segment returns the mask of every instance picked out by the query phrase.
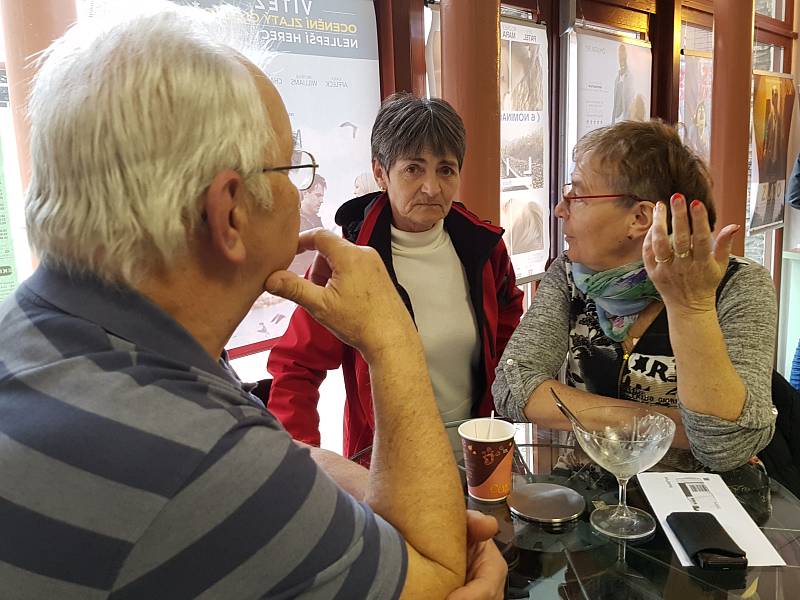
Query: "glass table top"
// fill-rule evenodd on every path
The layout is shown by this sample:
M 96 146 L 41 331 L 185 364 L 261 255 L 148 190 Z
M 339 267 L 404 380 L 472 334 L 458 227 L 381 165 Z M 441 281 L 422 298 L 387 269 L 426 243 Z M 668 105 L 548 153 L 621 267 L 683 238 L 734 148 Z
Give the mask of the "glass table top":
M 770 495 L 765 494 L 761 505 L 746 506 L 786 563 L 787 567 L 752 567 L 742 571 L 716 572 L 681 566 L 660 526 L 651 538 L 638 542 L 623 542 L 610 539 L 594 531 L 589 523 L 589 511 L 600 503 L 617 504 L 616 479 L 595 469 L 569 470 L 558 457 L 575 447 L 569 434 L 542 429 L 530 424 L 519 424 L 516 439 L 520 455 L 514 466 L 513 486 L 534 482 L 557 483 L 574 489 L 586 499 L 587 511 L 578 519 L 560 526 L 543 525 L 526 521 L 512 514 L 505 502 L 490 504 L 468 499 L 468 507 L 496 517 L 500 529 L 495 541 L 509 563 L 508 598 L 517 599 L 609 600 L 706 599 L 794 600 L 800 598 L 800 500 L 777 482 L 769 480 Z M 628 486 L 628 502 L 653 514 L 635 479 Z

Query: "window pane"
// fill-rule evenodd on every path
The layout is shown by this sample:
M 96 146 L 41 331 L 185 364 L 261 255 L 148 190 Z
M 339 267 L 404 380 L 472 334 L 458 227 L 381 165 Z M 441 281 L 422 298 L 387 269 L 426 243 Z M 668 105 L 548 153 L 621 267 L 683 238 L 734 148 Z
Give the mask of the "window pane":
M 780 20 L 784 20 L 784 6 L 785 0 L 756 0 L 755 5 L 755 9 L 756 13 L 771 17 Z
M 713 30 L 683 22 L 681 32 L 682 43 L 681 44 L 683 49 L 696 51 L 709 52 L 713 52 Z
M 753 69 L 756 70 L 782 72 L 783 68 L 783 57 L 784 47 L 758 42 L 754 43 L 753 60 Z

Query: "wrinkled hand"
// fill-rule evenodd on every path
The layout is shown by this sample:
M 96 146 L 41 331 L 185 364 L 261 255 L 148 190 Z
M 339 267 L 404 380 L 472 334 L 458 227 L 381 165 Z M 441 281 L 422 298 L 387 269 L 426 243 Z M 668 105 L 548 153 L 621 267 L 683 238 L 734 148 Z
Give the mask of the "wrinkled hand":
M 737 225 L 729 225 L 723 228 L 714 241 L 711 235 L 706 208 L 700 201 L 693 201 L 689 207 L 681 194 L 674 194 L 671 199 L 673 241 L 670 241 L 667 231 L 667 210 L 662 202 L 657 203 L 654 213 L 653 223 L 645 238 L 643 246 L 643 260 L 648 274 L 662 298 L 668 310 L 689 313 L 699 313 L 714 309 L 716 302 L 716 290 L 727 268 L 733 237 L 741 228 Z M 691 220 L 692 232 L 689 226 Z
M 314 251 L 318 253 L 307 280 L 287 270 L 276 271 L 269 276 L 263 286 L 266 291 L 297 303 L 347 345 L 355 347 L 366 356 L 415 333 L 413 322 L 395 289 L 377 252 L 373 248 L 357 246 L 324 229 L 316 229 L 300 234 L 298 252 Z
M 500 600 L 504 597 L 507 572 L 507 564 L 492 539 L 497 532 L 498 528 L 496 520 L 492 517 L 473 510 L 467 510 L 468 565 L 467 578 L 465 585 L 452 592 L 446 600 Z

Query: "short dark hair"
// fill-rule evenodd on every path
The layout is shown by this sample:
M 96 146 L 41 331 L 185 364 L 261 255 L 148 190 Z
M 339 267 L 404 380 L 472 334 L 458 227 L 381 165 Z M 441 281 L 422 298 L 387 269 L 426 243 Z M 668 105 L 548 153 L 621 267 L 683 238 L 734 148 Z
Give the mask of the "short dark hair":
M 436 98 L 421 98 L 409 93 L 397 93 L 387 98 L 382 104 L 372 129 L 371 142 L 372 159 L 378 161 L 382 167 L 388 171 L 398 159 L 417 156 L 426 149 L 438 155 L 452 154 L 456 157 L 459 167 L 462 167 L 466 148 L 464 123 L 461 118 L 452 106 L 444 100 Z
M 696 199 L 705 204 L 711 229 L 715 227 L 716 215 L 712 191 L 712 180 L 705 162 L 681 140 L 675 128 L 657 119 L 649 121 L 625 121 L 589 132 L 578 141 L 572 156 L 576 164 L 589 153 L 608 183 L 614 183 L 615 191 L 631 193 L 654 202 L 663 201 L 667 207 L 668 227 L 671 232 L 670 196 L 675 193 L 681 193 L 689 203 Z M 636 201 L 624 198 L 622 202 L 630 204 Z

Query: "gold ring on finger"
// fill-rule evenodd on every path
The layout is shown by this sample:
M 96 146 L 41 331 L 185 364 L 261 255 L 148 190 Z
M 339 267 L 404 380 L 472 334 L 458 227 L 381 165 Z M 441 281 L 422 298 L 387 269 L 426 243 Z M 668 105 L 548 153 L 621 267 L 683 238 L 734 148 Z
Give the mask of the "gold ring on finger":
M 676 256 L 681 259 L 684 259 L 691 256 L 692 252 L 691 248 L 690 248 L 683 252 L 676 252 Z
M 671 262 L 674 258 L 675 254 L 671 253 L 668 257 L 664 258 L 660 258 L 656 256 L 655 257 L 655 262 L 659 264 L 667 263 Z

